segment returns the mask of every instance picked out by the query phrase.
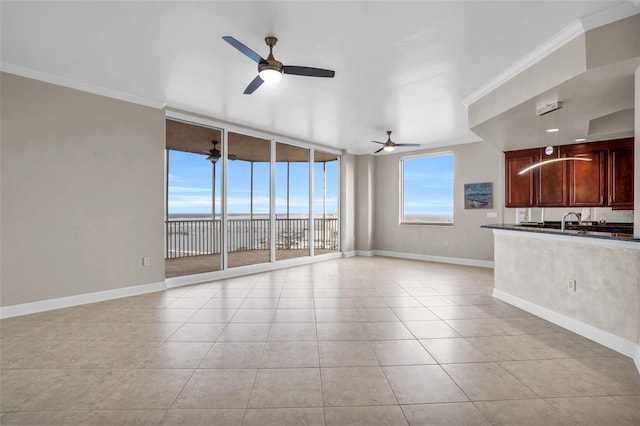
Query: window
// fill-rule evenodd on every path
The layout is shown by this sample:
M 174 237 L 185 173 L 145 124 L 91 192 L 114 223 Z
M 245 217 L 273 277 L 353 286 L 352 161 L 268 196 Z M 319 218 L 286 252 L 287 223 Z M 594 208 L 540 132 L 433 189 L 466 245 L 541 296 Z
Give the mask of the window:
M 177 120 L 168 119 L 166 123 L 166 189 L 165 268 L 167 277 L 206 273 L 300 257 L 320 255 L 339 251 L 339 154 L 322 151 L 243 133 L 224 129 Z
M 401 188 L 402 200 L 401 223 L 408 224 L 426 224 L 453 225 L 453 154 L 448 152 L 426 156 L 407 158 L 401 160 Z

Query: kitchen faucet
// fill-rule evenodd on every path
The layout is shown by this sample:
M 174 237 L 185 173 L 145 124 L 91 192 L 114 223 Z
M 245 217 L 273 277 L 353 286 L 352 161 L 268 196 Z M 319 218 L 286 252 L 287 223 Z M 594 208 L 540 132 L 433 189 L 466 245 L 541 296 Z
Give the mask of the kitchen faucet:
M 562 217 L 561 224 L 561 231 L 564 232 L 565 230 L 565 222 L 567 217 L 571 215 L 575 215 L 578 220 L 578 224 L 581 225 L 581 214 L 576 212 L 567 212 L 569 213 L 565 213 Z

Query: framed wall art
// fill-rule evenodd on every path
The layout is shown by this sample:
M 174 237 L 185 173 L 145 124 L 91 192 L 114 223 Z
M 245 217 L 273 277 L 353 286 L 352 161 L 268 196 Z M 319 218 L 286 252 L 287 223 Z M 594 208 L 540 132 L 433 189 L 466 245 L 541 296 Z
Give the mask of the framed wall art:
M 484 183 L 476 183 L 464 184 L 464 209 L 493 209 L 493 191 L 491 182 L 486 182 Z

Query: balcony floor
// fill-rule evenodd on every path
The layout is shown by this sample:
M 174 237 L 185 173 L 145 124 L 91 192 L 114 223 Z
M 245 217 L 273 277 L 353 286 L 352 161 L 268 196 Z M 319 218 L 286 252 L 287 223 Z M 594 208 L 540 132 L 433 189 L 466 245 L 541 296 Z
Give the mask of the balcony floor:
M 196 274 L 221 270 L 220 263 L 220 254 L 215 254 L 169 259 L 165 259 L 165 277 L 168 278 Z M 264 263 L 269 263 L 269 250 L 247 250 L 229 253 L 228 264 L 229 268 Z M 281 260 L 294 258 L 308 256 L 308 250 L 276 250 L 276 259 Z M 318 249 L 314 249 L 314 254 L 318 255 L 335 252 L 335 250 Z

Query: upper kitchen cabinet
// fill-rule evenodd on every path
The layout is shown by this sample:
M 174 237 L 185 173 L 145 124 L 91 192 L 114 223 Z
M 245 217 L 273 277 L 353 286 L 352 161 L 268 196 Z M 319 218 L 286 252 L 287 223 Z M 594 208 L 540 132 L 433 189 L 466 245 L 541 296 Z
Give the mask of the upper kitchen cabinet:
M 615 140 L 559 146 L 552 154 L 547 155 L 543 148 L 539 148 L 505 152 L 505 207 L 611 207 L 615 209 L 634 209 L 634 138 Z M 592 161 L 567 161 L 551 162 L 535 168 L 523 174 L 518 174 L 528 166 L 558 157 L 576 157 L 589 159 Z
M 634 203 L 634 143 L 632 138 L 628 138 L 613 142 L 609 145 L 608 152 L 608 205 L 615 209 L 633 209 Z
M 519 173 L 527 167 L 544 160 L 557 157 L 557 152 L 550 156 L 545 154 L 542 148 L 505 152 L 505 207 L 555 207 L 568 205 L 567 167 L 565 162 L 551 163 L 523 174 Z
M 562 207 L 567 205 L 569 198 L 567 163 L 563 161 L 560 162 L 550 163 L 538 168 L 534 172 L 534 178 L 536 182 L 535 188 L 537 192 L 536 197 L 536 207 Z M 543 147 L 541 150 L 540 161 L 551 160 L 549 159 L 558 158 L 560 154 L 558 149 L 551 154 L 546 154 Z
M 606 162 L 606 158 L 607 152 L 598 144 L 583 144 L 573 146 L 566 152 L 566 156 L 589 159 L 592 161 L 569 161 L 569 206 L 582 207 L 602 207 L 606 205 L 605 194 Z
M 505 153 L 505 203 L 506 207 L 532 207 L 535 201 L 534 184 L 534 178 L 533 173 L 529 173 L 519 174 L 519 172 L 535 163 L 539 157 L 539 149 L 533 149 L 531 150 L 523 150 L 508 152 Z

